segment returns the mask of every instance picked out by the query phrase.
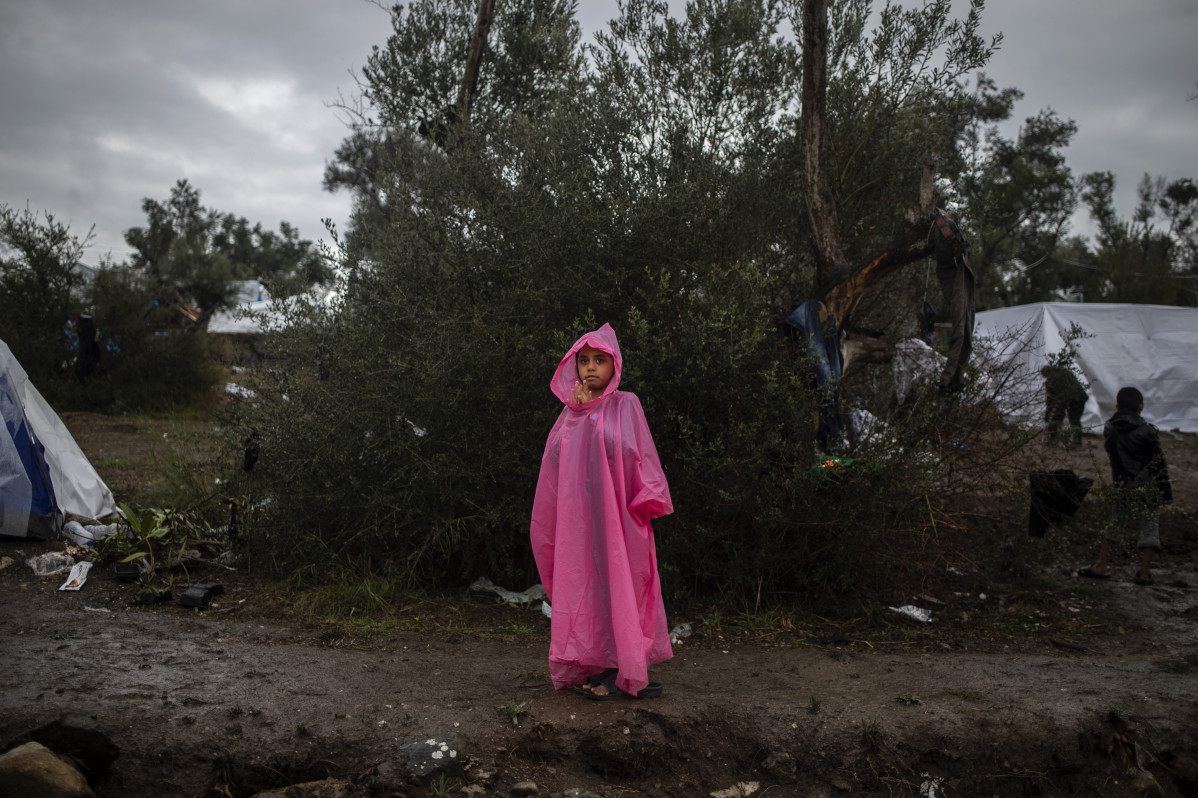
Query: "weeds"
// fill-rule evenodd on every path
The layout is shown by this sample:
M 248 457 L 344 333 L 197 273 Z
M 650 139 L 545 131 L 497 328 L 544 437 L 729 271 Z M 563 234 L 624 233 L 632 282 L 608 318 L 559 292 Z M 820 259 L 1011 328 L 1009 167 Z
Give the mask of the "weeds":
M 877 745 L 880 740 L 880 728 L 877 719 L 869 718 L 871 719 L 863 719 L 861 723 L 861 737 L 863 742 L 868 746 L 873 747 Z
M 429 785 L 432 795 L 438 798 L 447 798 L 451 792 L 451 787 L 448 778 L 445 774 L 441 774 L 437 782 Z
M 822 705 L 821 701 L 813 695 L 810 698 L 808 706 L 808 712 L 814 716 L 820 712 Z
M 299 615 L 308 620 L 354 619 L 370 618 L 393 613 L 409 598 L 409 594 L 399 589 L 394 581 L 384 576 L 352 574 L 347 570 L 328 581 L 306 588 L 295 597 L 294 606 Z
M 906 706 L 922 705 L 922 700 L 912 695 L 900 696 L 895 698 L 895 701 Z
M 531 715 L 531 710 L 529 709 L 528 702 L 517 702 L 514 700 L 508 704 L 496 708 L 507 714 L 513 725 L 519 725 L 520 717 L 526 714 Z

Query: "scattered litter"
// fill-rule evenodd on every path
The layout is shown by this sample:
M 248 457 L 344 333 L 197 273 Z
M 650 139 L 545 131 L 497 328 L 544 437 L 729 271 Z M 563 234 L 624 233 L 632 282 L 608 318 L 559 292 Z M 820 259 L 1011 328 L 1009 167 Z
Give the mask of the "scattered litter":
M 59 587 L 59 591 L 78 591 L 82 586 L 86 580 L 87 575 L 92 566 L 92 563 L 85 561 L 74 564 L 69 573 L 67 580 Z
M 178 605 L 186 607 L 205 608 L 213 596 L 219 595 L 224 592 L 222 584 L 212 582 L 206 582 L 193 585 L 185 590 L 178 600 Z
M 963 572 L 955 567 L 951 566 L 946 570 L 951 574 L 959 576 L 964 576 Z
M 133 582 L 139 580 L 142 574 L 142 568 L 138 562 L 119 562 L 114 565 L 114 574 L 118 581 L 125 582 Z
M 922 623 L 931 623 L 932 620 L 930 611 L 913 605 L 904 605 L 900 607 L 887 607 L 892 611 L 896 612 L 912 620 Z
M 494 584 L 486 577 L 480 577 L 469 587 L 473 591 L 485 591 L 495 593 L 511 606 L 526 606 L 539 599 L 546 599 L 547 595 L 542 585 L 538 583 L 522 592 L 510 591 Z
M 111 613 L 110 609 L 89 606 L 85 606 L 84 610 L 88 612 L 103 613 Z
M 760 788 L 760 782 L 741 782 L 727 789 L 715 791 L 710 793 L 711 798 L 746 798 L 757 792 Z
M 544 616 L 551 619 L 552 615 L 552 609 L 550 603 L 547 601 L 542 601 L 541 607 L 541 611 Z
M 118 524 L 98 525 L 83 525 L 76 521 L 70 521 L 64 526 L 62 534 L 80 546 L 87 548 L 117 532 L 119 528 Z
M 42 577 L 68 572 L 74 564 L 74 558 L 63 552 L 46 552 L 46 553 L 27 559 L 26 564 L 31 567 L 35 574 Z
M 933 777 L 926 773 L 920 774 L 924 779 L 919 788 L 919 794 L 920 798 L 937 798 L 940 794 L 939 790 L 942 784 L 942 779 L 938 777 Z
M 252 390 L 245 388 L 234 383 L 226 383 L 225 390 L 226 394 L 248 399 L 252 399 L 256 398 L 256 393 Z
M 678 645 L 682 643 L 684 639 L 692 634 L 692 626 L 688 623 L 681 623 L 674 626 L 669 633 L 669 638 L 672 645 Z

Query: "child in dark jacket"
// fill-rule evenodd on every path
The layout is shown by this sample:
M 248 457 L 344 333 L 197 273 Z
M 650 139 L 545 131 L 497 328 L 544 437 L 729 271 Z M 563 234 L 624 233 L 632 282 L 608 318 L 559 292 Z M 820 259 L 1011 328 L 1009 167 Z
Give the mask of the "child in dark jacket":
M 1173 500 L 1167 464 L 1159 440 L 1157 429 L 1141 417 L 1144 405 L 1142 393 L 1134 387 L 1124 387 L 1116 394 L 1116 412 L 1104 425 L 1105 448 L 1111 465 L 1113 482 L 1117 492 L 1111 519 L 1103 530 L 1100 554 L 1095 564 L 1078 569 L 1078 575 L 1086 578 L 1109 579 L 1108 564 L 1112 544 L 1121 542 L 1121 534 L 1127 522 L 1134 519 L 1138 522 L 1140 536 L 1137 546 L 1141 554 L 1139 574 L 1133 581 L 1140 585 L 1152 585 L 1150 566 L 1154 553 L 1160 549 L 1159 532 L 1159 507 Z

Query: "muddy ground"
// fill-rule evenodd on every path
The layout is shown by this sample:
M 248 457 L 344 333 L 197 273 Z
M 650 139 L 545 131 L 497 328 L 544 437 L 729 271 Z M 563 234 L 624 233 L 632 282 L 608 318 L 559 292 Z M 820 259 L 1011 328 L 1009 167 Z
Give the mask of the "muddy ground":
M 64 715 L 103 731 L 121 750 L 120 758 L 93 785 L 98 796 L 250 796 L 263 789 L 334 777 L 352 782 L 356 795 L 509 795 L 518 783 L 534 781 L 541 796 L 580 787 L 600 796 L 1026 796 L 1198 796 L 1198 436 L 1163 433 L 1178 499 L 1162 516 L 1163 553 L 1152 586 L 1135 586 L 1132 558 L 1121 553 L 1107 582 L 1078 579 L 1072 572 L 1096 553 L 1093 517 L 1085 515 L 1037 542 L 1018 535 L 1027 516 L 1027 497 L 1012 497 L 1008 513 L 979 530 L 978 556 L 954 568 L 919 595 L 894 595 L 887 603 L 928 608 L 934 621 L 926 626 L 886 610 L 861 618 L 673 616 L 695 629 L 652 674 L 666 686 L 660 700 L 596 702 L 549 688 L 545 663 L 549 623 L 535 610 L 500 605 L 488 592 L 414 599 L 380 622 L 321 621 L 296 610 L 295 595 L 244 566 L 192 563 L 178 584 L 218 580 L 226 590 L 204 611 L 175 606 L 130 607 L 133 589 L 97 566 L 79 593 L 58 592 L 63 576 L 36 578 L 23 560 L 63 544 L 0 540 L 0 555 L 14 560 L 0 572 L 5 689 L 0 705 L 0 746 L 31 728 Z M 170 456 L 163 440 L 204 437 L 210 424 L 68 414 L 63 418 L 119 498 L 137 501 L 152 494 Z M 461 763 L 423 785 L 396 775 L 404 744 L 447 733 L 458 737 Z M 1107 475 L 1099 439 L 1088 437 L 1081 451 L 1042 446 L 1028 462 L 1068 466 L 1101 480 Z M 1004 534 L 1015 534 L 1023 572 L 1001 571 L 999 550 Z

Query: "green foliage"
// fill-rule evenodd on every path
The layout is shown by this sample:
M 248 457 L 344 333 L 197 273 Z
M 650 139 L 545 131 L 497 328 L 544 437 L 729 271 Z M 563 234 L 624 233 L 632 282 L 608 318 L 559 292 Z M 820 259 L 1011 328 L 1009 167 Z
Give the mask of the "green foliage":
M 693 3 L 682 21 L 667 17 L 664 3 L 633 2 L 582 59 L 569 4 L 530 0 L 500 5 L 469 124 L 450 117 L 474 5 L 447 1 L 418 3 L 393 15 L 394 34 L 364 70 L 367 114 L 326 175 L 326 185 L 352 188 L 357 201 L 352 234 L 343 249 L 343 301 L 325 308 L 296 303 L 269 343 L 277 361 L 253 375 L 257 400 L 235 403 L 232 427 L 239 440 L 255 429 L 263 440 L 255 486 L 272 499 L 259 512 L 250 543 L 283 565 L 348 561 L 389 567 L 404 586 L 463 584 L 482 574 L 513 586 L 537 579 L 527 543 L 528 518 L 545 438 L 561 406 L 545 387 L 562 354 L 579 333 L 611 321 L 626 357 L 621 387 L 640 395 L 670 482 L 676 513 L 655 523 L 663 583 L 672 598 L 717 595 L 752 612 L 797 599 L 839 605 L 933 561 L 953 493 L 993 486 L 993 470 L 1018 439 L 995 428 L 991 399 L 978 386 L 957 399 L 923 396 L 895 409 L 891 380 L 859 401 L 892 424 L 891 439 L 859 443 L 854 467 L 817 469 L 813 451 L 815 400 L 805 363 L 781 334 L 778 322 L 815 284 L 796 172 L 801 148 L 795 123 L 798 52 L 788 41 L 782 3 L 748 0 Z M 901 217 L 926 155 L 952 146 L 961 128 L 958 77 L 982 62 L 990 50 L 977 36 L 977 8 L 962 23 L 947 19 L 948 3 L 935 2 L 916 12 L 889 11 L 871 39 L 854 27 L 865 14 L 839 16 L 841 42 L 829 103 L 836 131 L 835 171 L 854 257 L 882 242 Z M 894 302 L 875 311 L 888 325 L 895 320 Z
M 126 267 L 111 267 L 98 269 L 87 291 L 89 307 L 99 332 L 104 374 L 103 379 L 91 379 L 71 396 L 64 397 L 63 404 L 87 409 L 158 410 L 191 406 L 199 397 L 210 395 L 221 376 L 210 340 L 205 332 L 189 322 L 171 304 L 156 301 L 156 291 L 135 271 Z
M 992 80 L 980 75 L 975 93 L 969 98 L 970 120 L 962 135 L 964 161 L 956 186 L 961 201 L 960 217 L 974 246 L 971 261 L 978 278 L 976 302 L 981 309 L 1057 299 L 1080 282 L 1081 274 L 1060 249 L 1068 221 L 1078 204 L 1078 189 L 1062 153 L 1078 130 L 1072 120 L 1062 120 L 1050 109 L 1026 119 L 1015 139 L 1002 137 L 996 124 L 1009 118 L 1014 104 L 1023 94 L 1011 88 L 998 91 Z
M 1198 274 L 1198 187 L 1188 178 L 1167 183 L 1163 178 L 1153 179 L 1146 174 L 1138 189 L 1140 202 L 1131 220 L 1120 219 L 1113 206 L 1114 175 L 1107 171 L 1084 175 L 1082 196 L 1099 228 L 1098 246 L 1093 255 L 1087 252 L 1085 259 L 1090 268 L 1083 286 L 1086 299 L 1090 301 L 1193 305 L 1198 302 L 1193 280 Z M 1152 223 L 1159 216 L 1167 224 L 1161 229 Z
M 91 232 L 81 240 L 71 234 L 68 227 L 49 213 L 40 216 L 27 208 L 20 212 L 6 205 L 0 205 L 0 336 L 26 370 L 34 384 L 42 388 L 61 382 L 73 358 L 66 326 L 82 308 L 77 294 L 82 280 L 76 266 L 91 238 Z
M 513 725 L 519 725 L 520 717 L 526 714 L 531 714 L 528 702 L 517 702 L 514 700 L 508 704 L 497 708 L 507 715 Z
M 164 203 L 146 197 L 142 203 L 148 224 L 126 230 L 125 239 L 134 250 L 131 266 L 161 305 L 194 303 L 202 323 L 216 310 L 230 303 L 233 280 L 257 279 L 265 282 L 278 297 L 290 296 L 331 277 L 328 269 L 310 241 L 301 240 L 295 229 L 283 221 L 278 234 L 264 229 L 260 223 L 251 227 L 247 219 L 201 206 L 200 191 L 184 180 L 179 180 Z

